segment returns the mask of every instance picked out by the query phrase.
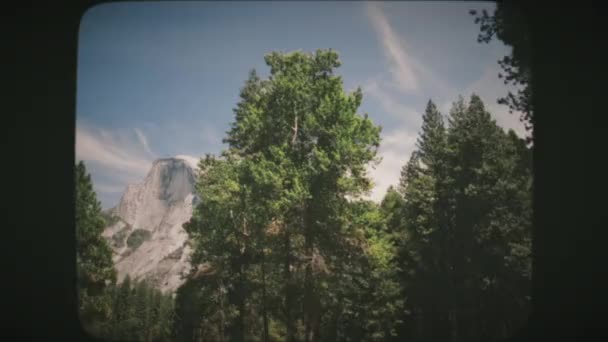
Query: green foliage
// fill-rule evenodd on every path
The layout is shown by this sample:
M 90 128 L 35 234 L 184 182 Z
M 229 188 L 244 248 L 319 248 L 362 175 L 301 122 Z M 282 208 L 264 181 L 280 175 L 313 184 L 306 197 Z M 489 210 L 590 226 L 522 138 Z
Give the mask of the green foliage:
M 93 335 L 109 340 L 146 341 L 174 341 L 175 337 L 173 333 L 174 317 L 174 308 L 171 294 L 164 294 L 145 281 L 133 282 L 128 275 L 121 284 L 109 287 L 103 294 L 111 304 L 112 316 L 100 324 L 104 328 Z
M 82 307 L 89 331 L 107 339 L 157 341 L 322 341 L 448 340 L 457 341 L 505 338 L 523 323 L 529 309 L 532 197 L 531 151 L 512 131 L 506 133 L 495 124 L 480 98 L 473 94 L 467 104 L 461 96 L 454 104 L 446 120 L 432 101 L 428 102 L 416 148 L 403 168 L 398 186 L 389 188 L 380 205 L 361 198 L 372 186 L 365 170 L 376 161 L 380 129 L 367 116 L 356 113 L 363 97 L 359 89 L 350 94 L 343 92 L 341 79 L 333 73 L 340 63 L 336 52 L 319 50 L 312 54 L 297 52 L 288 54 L 272 53 L 265 57 L 271 76 L 263 80 L 251 71 L 235 110 L 235 119 L 225 139 L 229 147 L 218 156 L 208 155 L 200 161 L 196 191 L 201 199 L 185 227 L 192 250 L 193 270 L 173 298 L 144 282 L 135 282 L 127 276 L 121 284 L 101 287 L 96 296 L 90 295 L 102 279 L 112 280 L 111 254 L 100 235 L 105 223 L 83 165 L 77 168 L 77 220 L 79 227 L 79 286 L 84 289 Z M 151 236 L 148 231 L 136 229 L 125 239 L 130 252 Z M 131 229 L 129 225 L 116 235 L 118 244 Z
M 395 336 L 400 322 L 404 303 L 399 282 L 394 236 L 387 229 L 388 221 L 379 206 L 374 203 L 366 201 L 352 202 L 348 215 L 352 231 L 357 232 L 349 244 L 340 248 L 344 254 L 339 259 L 336 271 L 332 276 L 331 285 L 325 290 L 333 305 L 328 305 L 334 313 L 334 317 L 328 317 L 328 331 L 324 331 L 324 336 L 335 331 L 330 340 L 376 340 L 383 341 Z
M 126 241 L 127 246 L 132 250 L 136 250 L 144 242 L 150 239 L 151 235 L 151 232 L 147 230 L 143 229 L 135 229 L 129 236 Z
M 101 211 L 101 216 L 103 219 L 105 223 L 105 226 L 111 226 L 119 222 L 120 220 L 120 218 L 110 212 L 106 211 Z
M 75 190 L 78 287 L 80 317 L 84 329 L 94 336 L 114 340 L 173 341 L 172 331 L 173 321 L 173 301 L 170 295 L 165 295 L 145 282 L 132 282 L 128 275 L 120 285 L 115 285 L 116 275 L 112 260 L 112 252 L 106 241 L 101 235 L 104 228 L 112 223 L 108 221 L 110 217 L 102 212 L 93 190 L 90 176 L 87 172 L 83 162 L 76 165 L 76 186 Z M 127 242 L 134 249 L 150 235 L 147 231 L 135 230 Z M 130 230 L 127 225 L 117 236 Z M 124 242 L 124 235 L 120 240 Z
M 340 78 L 332 73 L 340 63 L 334 51 L 318 51 L 314 54 L 299 53 L 266 55 L 271 76 L 263 81 L 253 71 L 241 92 L 241 100 L 235 109 L 235 120 L 225 140 L 230 146 L 220 157 L 208 156 L 201 162 L 197 190 L 202 200 L 186 228 L 192 240 L 195 264 L 207 264 L 213 271 L 199 279 L 196 273 L 178 294 L 181 340 L 196 340 L 205 333 L 217 340 L 382 340 L 393 338 L 435 339 L 499 338 L 519 324 L 526 312 L 530 271 L 531 176 L 529 148 L 512 132 L 504 133 L 491 118 L 475 94 L 467 105 L 461 97 L 454 104 L 446 123 L 432 101 L 427 104 L 416 149 L 403 169 L 398 189 L 391 187 L 380 205 L 359 199 L 372 186 L 364 171 L 375 159 L 380 130 L 366 117 L 355 113 L 362 99 L 360 90 L 344 95 Z M 497 306 L 506 310 L 497 315 Z
M 215 319 L 219 334 L 237 340 L 259 336 L 259 331 L 268 331 L 268 335 L 285 334 L 286 340 L 315 338 L 327 333 L 321 329 L 331 329 L 327 323 L 342 313 L 337 300 L 340 278 L 335 276 L 345 247 L 353 255 L 363 250 L 361 246 L 347 247 L 364 230 L 351 224 L 348 197 L 357 198 L 372 187 L 365 170 L 375 159 L 380 130 L 367 116 L 356 113 L 362 99 L 361 89 L 349 94 L 344 94 L 341 78 L 332 72 L 341 64 L 336 52 L 319 50 L 312 54 L 297 52 L 287 54 L 273 53 L 266 55 L 265 60 L 270 69 L 270 77 L 263 81 L 252 71 L 241 92 L 241 100 L 235 109 L 235 120 L 225 140 L 230 146 L 219 158 L 208 156 L 200 163 L 201 173 L 197 189 L 202 200 L 189 223 L 185 226 L 193 241 L 195 261 L 210 263 L 215 270 L 216 282 L 208 282 L 202 288 L 218 295 L 222 322 Z M 379 247 L 386 241 L 379 239 L 370 254 L 379 256 L 377 267 L 385 267 L 387 250 Z M 250 312 L 258 312 L 258 318 L 252 317 Z M 360 278 L 365 276 L 360 270 L 356 276 Z M 272 298 L 281 305 L 271 305 Z M 366 264 L 366 257 L 357 261 Z
M 121 229 L 113 235 L 112 234 L 111 242 L 113 247 L 117 248 L 121 248 L 125 245 L 125 241 L 127 237 L 127 235 L 130 230 L 131 229 L 129 225 L 127 225 Z
M 394 214 L 403 214 L 403 237 L 400 241 L 400 254 L 404 292 L 409 300 L 408 311 L 415 313 L 410 319 L 416 327 L 414 337 L 447 339 L 451 336 L 432 335 L 436 331 L 446 331 L 458 340 L 476 339 L 482 337 L 505 338 L 522 324 L 528 309 L 530 266 L 531 186 L 530 152 L 513 132 L 505 133 L 492 119 L 478 96 L 472 95 L 467 106 L 461 98 L 453 104 L 446 131 L 434 110 L 427 108 L 418 147 L 403 170 L 401 182 L 404 204 L 402 208 L 393 210 Z
M 114 282 L 116 276 L 113 266 L 111 249 L 101 235 L 104 227 L 104 221 L 101 214 L 101 207 L 93 190 L 91 179 L 83 162 L 79 162 L 75 168 L 75 210 L 76 214 L 75 221 L 76 232 L 77 270 L 79 309 L 80 317 L 84 328 L 91 331 L 98 329 L 95 322 L 107 318 L 110 313 L 109 304 L 101 294 L 108 283 Z

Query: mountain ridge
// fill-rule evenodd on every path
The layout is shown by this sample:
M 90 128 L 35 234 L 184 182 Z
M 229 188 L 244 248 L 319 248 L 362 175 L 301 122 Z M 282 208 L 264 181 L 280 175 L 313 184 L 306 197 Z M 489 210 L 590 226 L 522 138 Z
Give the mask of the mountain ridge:
M 194 158 L 189 159 L 178 157 L 160 158 L 154 161 L 150 170 L 142 182 L 128 185 L 117 205 L 105 211 L 109 225 L 104 230 L 103 235 L 109 242 L 114 252 L 113 259 L 118 275 L 118 283 L 128 275 L 133 279 L 141 280 L 146 279 L 163 292 L 173 292 L 186 280 L 182 278 L 190 271 L 190 259 L 191 250 L 187 243 L 187 235 L 182 225 L 192 217 L 192 211 L 198 200 L 194 192 L 198 169 Z

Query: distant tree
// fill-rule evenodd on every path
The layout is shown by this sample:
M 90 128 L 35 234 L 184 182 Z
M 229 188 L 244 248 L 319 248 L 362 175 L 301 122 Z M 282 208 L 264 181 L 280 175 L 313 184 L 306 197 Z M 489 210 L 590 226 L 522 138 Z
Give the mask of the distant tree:
M 182 342 L 190 342 L 195 341 L 195 334 L 199 327 L 203 318 L 203 299 L 201 296 L 201 284 L 188 279 L 186 282 L 177 289 L 175 300 L 175 317 L 173 330 L 176 335 L 176 340 Z
M 157 297 L 161 300 L 155 303 L 155 308 L 158 313 L 155 320 L 156 324 L 155 330 L 153 327 L 154 332 L 150 341 L 156 341 L 167 342 L 174 341 L 176 336 L 173 330 L 175 317 L 175 311 L 174 300 L 170 294 L 161 294 L 156 292 L 161 295 Z
M 111 321 L 110 335 L 115 339 L 124 339 L 126 336 L 126 328 L 125 323 L 129 318 L 129 309 L 131 293 L 131 279 L 129 275 L 127 275 L 120 284 L 115 287 L 113 299 L 113 307 Z
M 174 310 L 174 301 L 171 293 L 165 294 L 150 285 L 147 280 L 133 281 L 128 274 L 120 284 L 110 286 L 104 291 L 111 305 L 112 316 L 102 324 L 102 328 L 95 336 L 108 340 L 131 341 L 174 341 L 176 337 L 173 330 L 175 317 Z
M 116 276 L 112 259 L 112 250 L 101 235 L 104 228 L 104 220 L 101 214 L 101 207 L 96 197 L 90 177 L 82 160 L 75 166 L 75 220 L 76 234 L 77 268 L 79 311 L 81 320 L 85 329 L 95 330 L 94 334 L 98 333 L 98 329 L 94 328 L 110 316 L 111 312 L 111 306 L 108 297 L 103 294 L 106 286 L 114 282 Z
M 385 195 L 380 205 L 380 209 L 385 220 L 387 233 L 393 235 L 397 240 L 402 233 L 403 221 L 402 212 L 404 204 L 404 199 L 402 194 L 393 186 L 389 186 Z
M 138 340 L 145 341 L 149 340 L 150 336 L 150 331 L 153 325 L 152 316 L 152 300 L 151 302 L 152 290 L 145 280 L 137 282 L 134 286 L 134 292 L 135 290 L 133 301 L 135 315 L 138 319 L 136 329 Z

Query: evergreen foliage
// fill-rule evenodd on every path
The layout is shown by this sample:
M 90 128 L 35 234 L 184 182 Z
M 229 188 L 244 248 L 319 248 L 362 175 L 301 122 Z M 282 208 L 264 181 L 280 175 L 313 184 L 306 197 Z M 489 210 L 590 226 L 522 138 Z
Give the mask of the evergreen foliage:
M 110 307 L 102 294 L 107 284 L 115 281 L 116 274 L 113 267 L 112 256 L 112 251 L 101 235 L 104 227 L 104 221 L 101 215 L 101 207 L 93 190 L 91 179 L 82 160 L 75 167 L 75 219 L 77 255 L 77 284 L 79 304 L 79 313 L 84 329 L 95 331 L 99 328 L 96 322 L 107 318 L 110 314 Z
M 416 148 L 403 168 L 399 186 L 390 188 L 380 205 L 361 199 L 372 186 L 364 170 L 376 161 L 380 128 L 356 111 L 363 97 L 360 90 L 345 95 L 341 87 L 341 79 L 332 72 L 340 65 L 336 52 L 319 50 L 315 53 L 268 54 L 265 60 L 270 69 L 270 78 L 262 80 L 252 70 L 235 109 L 235 119 L 225 140 L 230 147 L 219 156 L 206 156 L 201 162 L 197 191 L 202 200 L 186 227 L 195 250 L 194 264 L 207 265 L 214 271 L 191 283 L 178 298 L 199 298 L 200 309 L 193 309 L 198 318 L 181 325 L 189 342 L 207 330 L 217 340 L 355 341 L 412 338 L 417 340 L 486 338 L 497 339 L 506 337 L 524 323 L 529 304 L 531 201 L 531 154 L 524 141 L 511 132 L 506 133 L 495 124 L 479 97 L 473 94 L 468 104 L 461 96 L 454 104 L 446 120 L 432 101 L 428 102 Z
M 345 94 L 341 78 L 333 73 L 340 64 L 336 51 L 319 50 L 314 53 L 270 53 L 265 58 L 271 75 L 263 80 L 252 70 L 242 89 L 232 124 L 225 138 L 228 148 L 217 155 L 207 155 L 200 160 L 196 191 L 200 199 L 189 222 L 184 225 L 192 251 L 192 271 L 174 296 L 162 293 L 146 282 L 127 277 L 116 286 L 110 249 L 100 235 L 105 224 L 88 175 L 81 162 L 76 169 L 79 292 L 83 324 L 95 335 L 114 340 L 171 341 L 328 341 L 444 340 L 457 341 L 505 339 L 525 323 L 530 303 L 532 200 L 531 149 L 513 131 L 505 132 L 494 122 L 478 95 L 456 99 L 447 117 L 441 114 L 432 101 L 427 102 L 415 150 L 404 161 L 399 184 L 390 187 L 380 204 L 363 198 L 373 185 L 365 170 L 378 161 L 376 153 L 380 143 L 380 129 L 367 116 L 356 113 L 362 101 L 361 89 Z M 125 242 L 133 250 L 149 237 L 149 231 L 135 229 Z
M 137 248 L 151 237 L 151 235 L 150 231 L 142 229 L 135 229 L 129 236 L 126 241 L 126 243 L 129 248 L 133 250 L 137 249 Z
M 524 141 L 511 132 L 505 133 L 491 118 L 479 97 L 473 94 L 467 105 L 461 97 L 453 105 L 446 130 L 434 109 L 427 107 L 417 150 L 403 169 L 401 183 L 404 206 L 393 212 L 403 214 L 403 232 L 399 247 L 402 262 L 404 291 L 410 302 L 412 328 L 409 333 L 418 339 L 436 339 L 467 340 L 483 338 L 498 339 L 506 338 L 523 324 L 529 308 L 529 290 L 531 259 L 531 177 L 530 152 Z

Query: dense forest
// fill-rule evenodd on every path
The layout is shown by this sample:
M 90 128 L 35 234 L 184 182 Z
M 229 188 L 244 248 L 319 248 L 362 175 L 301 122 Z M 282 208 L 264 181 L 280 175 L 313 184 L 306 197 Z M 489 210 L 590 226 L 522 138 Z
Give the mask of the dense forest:
M 366 115 L 356 113 L 362 101 L 362 90 L 344 93 L 341 78 L 333 73 L 340 64 L 337 52 L 319 50 L 314 53 L 269 54 L 264 58 L 271 71 L 268 79 L 261 79 L 253 70 L 240 93 L 233 122 L 224 140 L 229 147 L 219 155 L 207 155 L 200 160 L 196 194 L 202 199 L 185 227 L 193 250 L 191 275 L 175 295 L 163 294 L 143 282 L 116 284 L 110 248 L 100 235 L 106 223 L 83 162 L 76 166 L 76 197 L 78 244 L 79 300 L 83 327 L 95 335 L 114 340 L 174 341 L 318 341 L 441 340 L 446 341 L 499 340 L 510 336 L 526 321 L 530 303 L 532 190 L 531 151 L 524 139 L 497 126 L 478 95 L 456 99 L 447 115 L 441 114 L 430 99 L 424 111 L 415 151 L 404 162 L 400 182 L 388 190 L 381 204 L 364 198 L 373 185 L 365 172 L 378 161 L 381 129 Z

